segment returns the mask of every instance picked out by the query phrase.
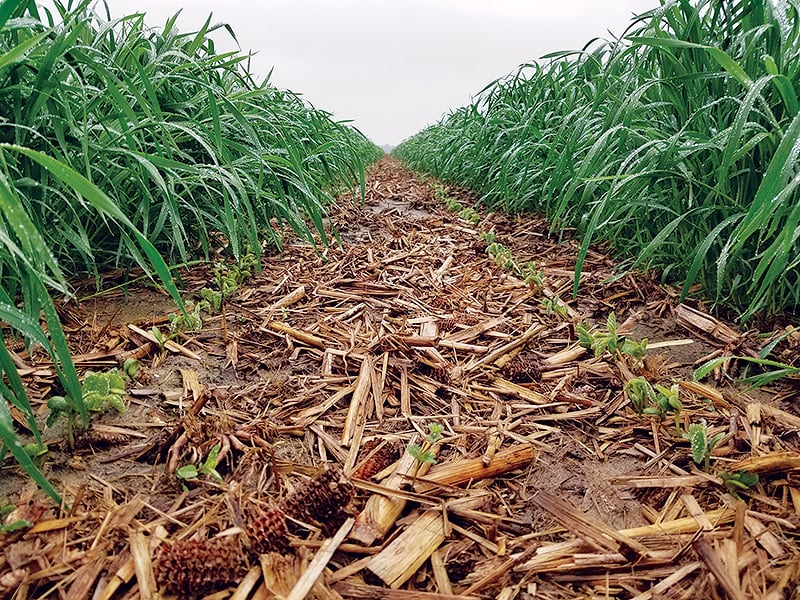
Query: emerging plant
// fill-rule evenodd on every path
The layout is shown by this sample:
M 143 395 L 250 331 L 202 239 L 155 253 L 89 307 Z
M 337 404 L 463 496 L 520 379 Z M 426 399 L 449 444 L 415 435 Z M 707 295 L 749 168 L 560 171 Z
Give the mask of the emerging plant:
M 168 316 L 170 323 L 170 334 L 176 334 L 188 332 L 196 332 L 202 330 L 202 322 L 201 311 L 203 308 L 203 301 L 196 304 L 191 312 L 179 313 L 173 313 Z M 207 290 L 209 288 L 203 288 L 200 295 Z
M 749 489 L 757 485 L 759 478 L 757 474 L 744 471 L 736 471 L 732 473 L 723 471 L 718 474 L 731 495 L 738 499 L 741 499 L 739 492 Z
M 211 314 L 215 314 L 221 311 L 223 300 L 223 295 L 221 291 L 205 287 L 200 290 L 201 301 L 197 305 L 199 310 L 205 310 Z
M 517 272 L 518 268 L 516 263 L 510 250 L 499 242 L 493 242 L 487 246 L 486 252 L 492 257 L 496 264 L 500 265 L 503 268 Z
M 529 286 L 536 294 L 544 288 L 544 275 L 542 271 L 538 269 L 536 263 L 533 261 L 528 261 L 522 268 L 519 274 L 523 280 L 524 284 Z
M 123 372 L 126 377 L 131 381 L 135 379 L 141 367 L 141 364 L 139 360 L 132 358 L 127 358 L 123 364 Z
M 115 369 L 104 373 L 88 372 L 85 376 L 81 387 L 82 401 L 88 410 L 95 413 L 103 412 L 109 406 L 121 413 L 125 412 L 124 397 L 126 390 L 124 376 Z M 76 404 L 70 396 L 53 396 L 48 400 L 47 405 L 50 410 L 46 423 L 49 428 L 60 419 L 65 419 L 67 441 L 71 449 L 75 444 L 75 432 L 84 430 Z M 129 370 L 133 370 L 133 363 L 128 363 Z
M 181 467 L 176 470 L 176 476 L 183 481 L 196 480 L 202 476 L 208 476 L 220 483 L 223 479 L 216 469 L 219 463 L 218 456 L 221 448 L 221 444 L 217 444 L 210 450 L 208 455 L 201 465 L 197 466 L 193 464 L 188 464 Z
M 557 296 L 552 298 L 546 297 L 541 299 L 540 304 L 545 308 L 547 315 L 557 315 L 562 318 L 566 318 L 569 313 L 566 304 Z
M 682 409 L 682 404 L 679 398 L 679 384 L 674 384 L 668 388 L 657 383 L 654 388 L 644 377 L 638 377 L 625 382 L 624 391 L 628 397 L 637 413 L 641 414 L 656 415 L 663 419 L 670 412 L 674 413 L 676 433 L 680 435 L 680 413 Z
M 173 327 L 172 331 L 199 331 L 202 326 L 201 310 L 211 314 L 215 314 L 221 311 L 224 300 L 231 296 L 247 279 L 251 277 L 259 264 L 258 259 L 254 254 L 248 252 L 240 258 L 237 264 L 228 266 L 223 263 L 218 263 L 214 270 L 214 276 L 217 289 L 205 287 L 200 290 L 201 299 L 195 306 L 193 313 L 184 315 L 176 315 L 174 320 L 170 315 L 171 322 L 180 324 Z
M 479 237 L 482 242 L 488 246 L 496 242 L 496 236 L 494 232 L 488 231 L 490 232 L 481 232 Z
M 641 415 L 648 408 L 656 402 L 656 395 L 654 390 L 650 383 L 643 377 L 637 377 L 626 382 L 623 389 L 630 401 L 636 412 Z
M 593 351 L 595 357 L 599 357 L 607 351 L 613 355 L 618 351 L 640 361 L 646 356 L 647 339 L 637 342 L 618 335 L 616 317 L 612 311 L 607 318 L 605 332 L 591 332 L 582 322 L 575 325 L 579 343 L 583 346 Z
M 481 219 L 481 215 L 471 207 L 466 207 L 457 212 L 459 217 L 468 221 L 473 224 L 479 223 Z
M 695 463 L 699 465 L 702 463 L 704 470 L 708 471 L 711 453 L 716 445 L 724 436 L 724 432 L 721 432 L 709 438 L 709 432 L 705 420 L 702 420 L 698 423 L 692 423 L 689 428 L 688 432 L 684 433 L 684 437 L 690 441 L 692 456 Z
M 425 439 L 425 443 L 422 445 L 413 444 L 408 447 L 408 452 L 421 464 L 425 463 L 432 464 L 436 462 L 435 456 L 429 449 L 441 439 L 444 430 L 444 426 L 436 422 L 428 424 L 428 433 Z
M 655 384 L 656 395 L 654 408 L 645 409 L 645 413 L 656 414 L 663 418 L 668 412 L 673 412 L 675 420 L 676 434 L 680 434 L 680 413 L 682 409 L 682 404 L 679 398 L 679 386 L 677 383 L 672 385 L 668 388 L 659 384 Z
M 153 326 L 151 329 L 151 333 L 156 341 L 159 347 L 159 351 L 163 354 L 165 352 L 167 343 L 172 340 L 177 336 L 177 333 L 171 333 L 166 335 L 162 333 L 159 327 Z

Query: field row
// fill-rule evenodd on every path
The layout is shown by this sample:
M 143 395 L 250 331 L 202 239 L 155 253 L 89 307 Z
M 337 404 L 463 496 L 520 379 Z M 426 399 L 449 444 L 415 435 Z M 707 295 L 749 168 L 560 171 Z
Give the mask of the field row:
M 800 303 L 799 187 L 800 118 L 798 112 L 800 89 L 800 2 L 783 2 L 707 0 L 663 2 L 661 7 L 636 18 L 621 40 L 589 43 L 582 51 L 551 54 L 548 61 L 522 66 L 517 73 L 488 85 L 470 105 L 458 109 L 399 146 L 394 153 L 414 168 L 477 191 L 486 205 L 516 211 L 536 211 L 549 217 L 555 230 L 577 229 L 583 244 L 579 270 L 590 242 L 606 240 L 629 266 L 659 269 L 666 281 L 682 283 L 684 296 L 702 286 L 702 296 L 734 309 L 743 320 L 795 309 Z

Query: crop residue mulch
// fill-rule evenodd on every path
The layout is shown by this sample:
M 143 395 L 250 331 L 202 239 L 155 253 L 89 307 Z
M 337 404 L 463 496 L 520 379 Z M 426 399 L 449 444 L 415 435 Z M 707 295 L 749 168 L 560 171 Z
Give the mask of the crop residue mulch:
M 135 289 L 136 315 L 126 318 L 124 297 L 106 294 L 64 314 L 80 367 L 103 371 L 130 355 L 140 356 L 144 367 L 129 391 L 127 413 L 96 415 L 92 429 L 67 452 L 58 428 L 48 432 L 53 451 L 43 467 L 64 492 L 68 506 L 58 511 L 28 486 L 8 492 L 17 509 L 6 520 L 28 519 L 34 525 L 0 539 L 0 598 L 156 598 L 161 591 L 175 597 L 253 598 L 637 598 L 783 598 L 793 594 L 800 578 L 800 446 L 796 380 L 757 394 L 715 380 L 692 381 L 692 369 L 714 356 L 752 354 L 771 339 L 738 332 L 644 276 L 615 276 L 614 263 L 598 251 L 589 252 L 577 300 L 570 299 L 577 244 L 551 238 L 543 221 L 489 214 L 474 224 L 446 210 L 432 188 L 387 157 L 371 169 L 365 203 L 345 197 L 333 218 L 343 244 L 320 250 L 295 241 L 264 262 L 264 269 L 225 302 L 223 313 L 204 319 L 203 331 L 176 339 L 162 351 L 149 337 L 152 324 L 167 328 L 159 294 Z M 595 355 L 577 342 L 576 323 L 591 325 L 596 338 L 606 335 L 611 311 L 616 316 L 619 341 L 650 338 L 644 359 L 607 350 Z M 639 375 L 666 388 L 676 383 L 681 405 L 639 415 L 622 386 Z M 54 379 L 44 359 L 19 351 L 17 356 L 33 397 L 45 401 Z M 703 422 L 715 444 L 708 468 L 695 464 L 685 432 Z M 787 328 L 775 351 L 782 360 L 797 359 L 798 334 Z M 194 292 L 214 282 L 208 269 L 186 274 L 184 284 Z M 492 242 L 506 248 L 520 270 L 498 264 Z M 758 474 L 755 486 L 738 486 L 723 474 Z

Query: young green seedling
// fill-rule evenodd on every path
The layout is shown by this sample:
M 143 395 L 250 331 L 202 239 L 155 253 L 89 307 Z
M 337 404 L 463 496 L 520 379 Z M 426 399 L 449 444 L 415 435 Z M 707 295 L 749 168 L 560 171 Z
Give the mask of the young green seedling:
M 690 440 L 692 456 L 695 463 L 699 465 L 702 461 L 704 470 L 708 471 L 711 453 L 716 445 L 724 436 L 724 432 L 719 433 L 710 438 L 707 426 L 704 420 L 699 423 L 692 423 L 689 427 L 688 433 L 684 433 L 684 437 Z
M 668 388 L 657 383 L 655 386 L 656 395 L 654 411 L 662 417 L 670 412 L 674 412 L 676 431 L 676 435 L 680 435 L 680 413 L 682 409 L 682 404 L 679 398 L 679 384 L 674 384 Z
M 646 354 L 647 339 L 638 342 L 629 340 L 624 336 L 618 335 L 616 318 L 614 312 L 611 312 L 607 319 L 605 332 L 600 331 L 592 332 L 584 325 L 579 322 L 576 326 L 576 332 L 581 345 L 593 351 L 595 357 L 599 357 L 607 351 L 613 355 L 618 351 L 623 354 L 630 356 L 638 361 L 642 360 Z
M 524 266 L 519 274 L 522 278 L 524 283 L 532 289 L 536 293 L 540 292 L 544 286 L 544 275 L 542 271 L 538 269 L 536 263 L 533 261 L 529 261 Z
M 140 361 L 134 358 L 128 358 L 124 361 L 123 368 L 123 372 L 128 379 L 131 380 L 135 379 L 141 367 Z
M 422 446 L 415 444 L 409 445 L 408 450 L 409 454 L 417 460 L 421 464 L 425 463 L 432 464 L 436 463 L 435 455 L 429 450 L 433 445 L 441 439 L 444 429 L 443 425 L 434 422 L 428 425 L 428 434 L 425 439 L 426 443 Z
M 481 215 L 474 210 L 474 209 L 470 207 L 466 207 L 457 212 L 459 217 L 468 221 L 473 224 L 477 224 L 481 219 Z
M 151 333 L 159 347 L 159 351 L 163 354 L 165 352 L 167 343 L 176 337 L 177 334 L 174 333 L 166 335 L 165 336 L 157 326 L 152 326 Z
M 104 373 L 88 372 L 85 376 L 81 389 L 83 403 L 90 412 L 103 412 L 108 405 L 121 413 L 125 412 L 124 400 L 125 390 L 125 377 L 114 369 Z M 70 448 L 74 447 L 75 439 L 75 432 L 82 429 L 79 419 L 80 415 L 75 403 L 69 396 L 54 396 L 49 399 L 47 404 L 50 412 L 46 421 L 47 427 L 51 426 L 61 418 L 65 418 L 67 439 Z M 132 364 L 128 363 L 129 370 Z
M 546 297 L 541 299 L 540 304 L 545 308 L 547 315 L 556 315 L 566 319 L 569 313 L 566 304 L 557 296 L 552 298 Z
M 208 476 L 220 483 L 223 479 L 216 469 L 218 465 L 218 456 L 221 448 L 221 444 L 216 444 L 209 452 L 208 456 L 199 467 L 192 464 L 188 464 L 181 467 L 176 470 L 176 476 L 180 479 L 185 481 L 198 479 L 201 476 Z
M 647 409 L 656 402 L 656 395 L 654 389 L 647 380 L 642 377 L 637 377 L 626 382 L 623 389 L 637 413 L 641 415 Z
M 490 232 L 481 232 L 480 236 L 480 240 L 488 246 L 496 242 L 496 236 L 493 232 L 489 231 Z
M 721 471 L 719 476 L 723 481 L 730 494 L 736 498 L 741 500 L 739 492 L 753 487 L 758 483 L 759 479 L 757 474 L 744 471 L 737 471 L 730 473 L 726 471 Z
M 179 333 L 200 331 L 202 327 L 202 323 L 201 310 L 206 310 L 212 312 L 211 304 L 205 299 L 204 292 L 209 292 L 213 295 L 219 293 L 204 287 L 201 291 L 201 297 L 204 297 L 201 301 L 196 304 L 191 312 L 170 314 L 168 318 L 170 322 L 170 334 L 174 336 Z

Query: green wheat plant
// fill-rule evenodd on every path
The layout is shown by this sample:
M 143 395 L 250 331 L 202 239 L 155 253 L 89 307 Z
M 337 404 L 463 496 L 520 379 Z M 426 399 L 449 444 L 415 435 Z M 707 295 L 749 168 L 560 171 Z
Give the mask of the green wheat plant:
M 265 248 L 279 248 L 286 228 L 312 243 L 328 243 L 323 216 L 339 190 L 364 190 L 364 168 L 382 152 L 354 129 L 313 108 L 294 93 L 280 89 L 249 71 L 247 54 L 217 52 L 212 38 L 210 18 L 197 32 L 181 33 L 176 15 L 157 29 L 146 24 L 143 13 L 112 20 L 95 12 L 92 0 L 53 2 L 47 11 L 28 0 L 0 0 L 0 323 L 4 336 L 0 357 L 0 460 L 10 453 L 28 475 L 58 503 L 62 500 L 29 456 L 43 454 L 39 425 L 6 344 L 15 339 L 44 349 L 52 358 L 64 402 L 55 407 L 82 428 L 88 426 L 89 411 L 53 298 L 71 296 L 70 277 L 94 277 L 100 287 L 105 269 L 142 270 L 170 294 L 184 315 L 188 315 L 172 277 L 171 265 L 209 259 L 220 252 L 242 264 L 250 252 L 257 259 Z M 12 405 L 22 416 L 29 432 L 20 432 L 10 415 Z
M 636 17 L 620 39 L 595 40 L 578 50 L 553 53 L 487 85 L 469 105 L 451 111 L 442 120 L 403 142 L 393 152 L 412 168 L 476 192 L 487 207 L 542 214 L 550 219 L 554 231 L 574 229 L 581 240 L 573 289 L 575 294 L 590 243 L 605 240 L 628 268 L 656 268 L 664 280 L 681 285 L 683 298 L 697 287 L 706 299 L 734 308 L 744 320 L 800 307 L 800 170 L 797 155 L 800 139 L 800 6 L 799 0 L 661 0 L 659 7 Z

